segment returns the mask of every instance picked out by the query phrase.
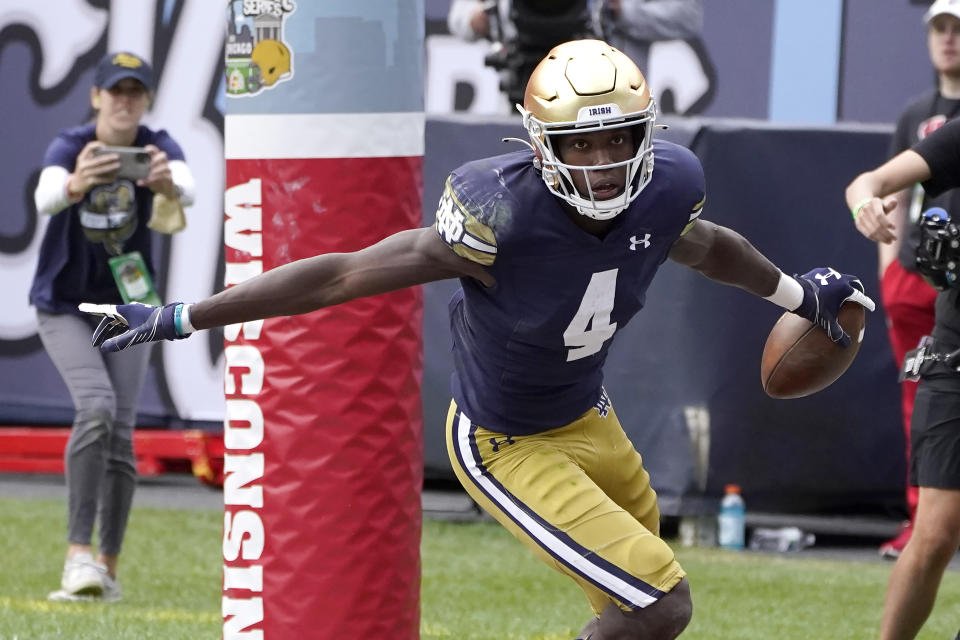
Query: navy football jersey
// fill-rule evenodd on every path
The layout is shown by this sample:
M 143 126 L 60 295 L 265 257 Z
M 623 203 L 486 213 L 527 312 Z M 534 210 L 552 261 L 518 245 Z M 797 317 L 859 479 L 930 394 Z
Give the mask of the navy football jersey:
M 561 201 L 549 192 L 532 163 L 532 152 L 522 151 L 471 162 L 455 170 L 448 178 L 438 209 L 436 227 L 440 236 L 458 255 L 484 265 L 497 283 L 488 288 L 472 278 L 464 278 L 450 302 L 454 365 L 452 391 L 455 401 L 474 423 L 494 431 L 516 435 L 538 432 L 568 424 L 601 400 L 604 362 L 615 334 L 643 307 L 647 288 L 675 241 L 695 222 L 703 206 L 705 189 L 702 167 L 692 151 L 671 143 L 656 141 L 653 179 L 631 205 L 617 216 L 602 239 L 577 226 L 563 210 Z

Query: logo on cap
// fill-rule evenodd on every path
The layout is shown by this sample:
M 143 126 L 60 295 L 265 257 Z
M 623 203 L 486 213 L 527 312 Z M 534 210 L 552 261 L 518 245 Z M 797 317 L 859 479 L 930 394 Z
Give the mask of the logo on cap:
M 127 53 L 118 53 L 112 58 L 111 63 L 113 65 L 131 69 L 136 69 L 143 66 L 143 61 L 135 55 Z

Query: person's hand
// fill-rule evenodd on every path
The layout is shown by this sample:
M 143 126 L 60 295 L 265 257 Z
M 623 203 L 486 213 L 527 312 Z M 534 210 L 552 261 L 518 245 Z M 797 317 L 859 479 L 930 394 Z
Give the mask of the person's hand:
M 76 158 L 74 172 L 68 176 L 67 187 L 68 194 L 73 201 L 81 200 L 83 195 L 96 185 L 109 183 L 113 181 L 120 166 L 119 156 L 114 153 L 96 155 L 93 150 L 105 146 L 102 142 L 95 140 L 86 144 Z
M 814 269 L 800 276 L 794 275 L 804 291 L 803 302 L 792 312 L 807 319 L 824 329 L 832 340 L 844 347 L 848 347 L 852 340 L 840 325 L 837 319 L 841 305 L 848 300 L 860 304 L 870 311 L 875 309 L 875 303 L 865 295 L 864 288 L 860 280 L 854 276 L 840 273 L 830 267 Z
M 150 171 L 147 177 L 137 181 L 138 186 L 146 187 L 150 189 L 155 193 L 160 193 L 172 199 L 176 199 L 178 195 L 175 185 L 172 178 L 172 173 L 169 164 L 169 160 L 166 153 L 154 145 L 149 144 L 144 147 L 151 157 Z
M 893 197 L 885 199 L 875 197 L 863 201 L 854 212 L 855 226 L 863 235 L 873 241 L 888 244 L 896 241 L 895 226 L 890 220 L 888 216 L 897 206 L 897 200 Z
M 130 304 L 116 305 L 101 305 L 81 302 L 79 309 L 84 312 L 103 316 L 92 337 L 92 345 L 105 352 L 116 352 L 141 343 L 165 340 L 176 340 L 190 336 L 181 332 L 179 317 L 184 307 L 183 303 L 178 302 L 170 303 L 160 307 L 135 302 Z

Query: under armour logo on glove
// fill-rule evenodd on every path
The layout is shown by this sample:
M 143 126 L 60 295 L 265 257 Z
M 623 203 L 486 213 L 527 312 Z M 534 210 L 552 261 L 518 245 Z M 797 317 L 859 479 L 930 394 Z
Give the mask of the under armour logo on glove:
M 813 276 L 819 281 L 821 287 L 825 287 L 829 285 L 829 278 L 833 277 L 839 280 L 839 279 L 843 278 L 841 274 L 832 268 L 827 267 L 825 273 L 817 273 Z
M 845 347 L 850 346 L 851 338 L 839 324 L 838 318 L 840 307 L 848 300 L 860 304 L 870 311 L 875 310 L 875 304 L 865 293 L 862 283 L 856 276 L 842 274 L 830 267 L 814 269 L 801 276 L 793 275 L 800 284 L 804 291 L 803 302 L 792 312 L 805 318 L 824 329 L 831 339 Z

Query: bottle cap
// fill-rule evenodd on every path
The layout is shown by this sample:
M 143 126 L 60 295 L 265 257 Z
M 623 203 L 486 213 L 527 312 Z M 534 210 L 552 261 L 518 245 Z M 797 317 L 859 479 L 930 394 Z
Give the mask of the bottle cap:
M 725 487 L 725 493 L 729 494 L 734 493 L 740 494 L 740 486 L 736 484 L 727 484 Z

